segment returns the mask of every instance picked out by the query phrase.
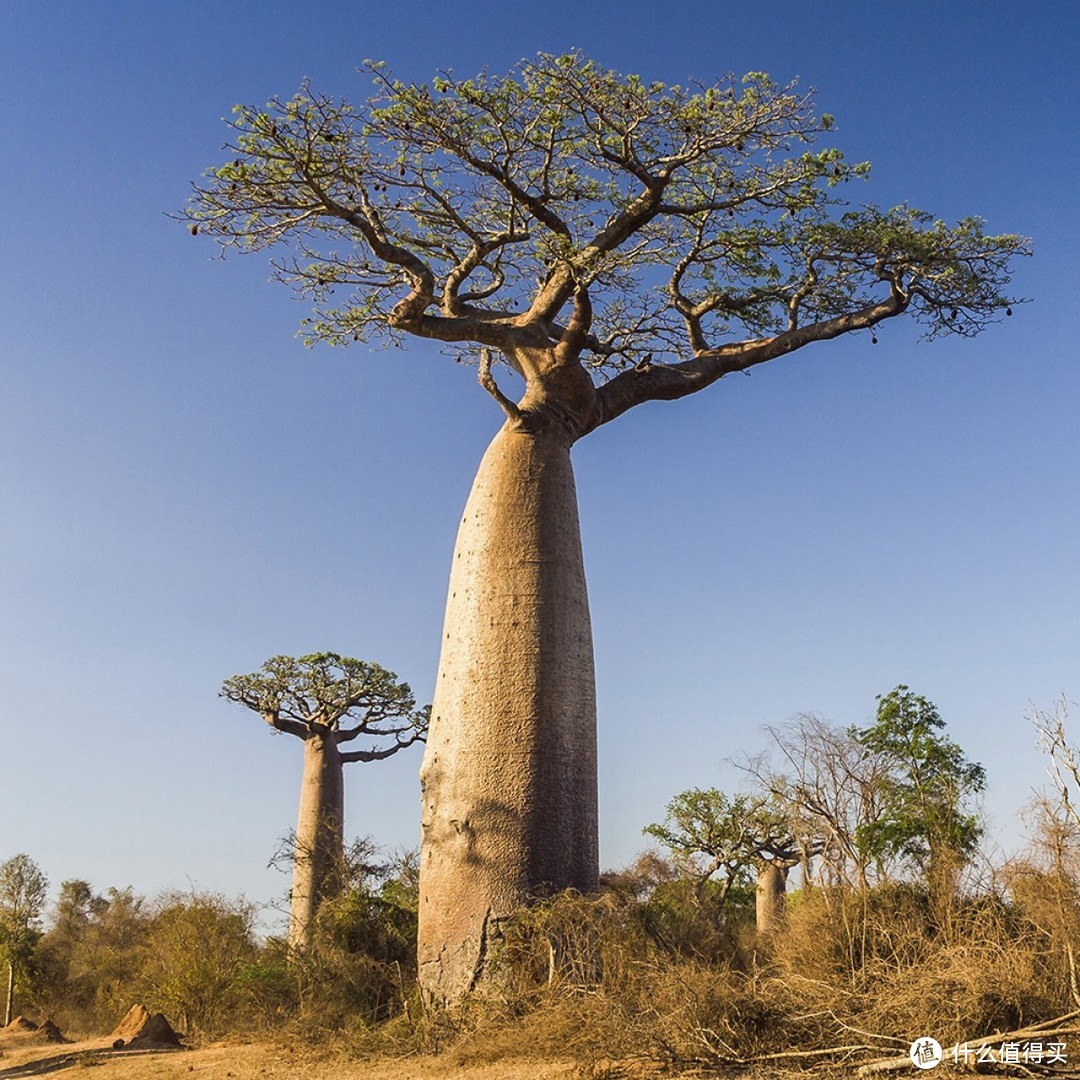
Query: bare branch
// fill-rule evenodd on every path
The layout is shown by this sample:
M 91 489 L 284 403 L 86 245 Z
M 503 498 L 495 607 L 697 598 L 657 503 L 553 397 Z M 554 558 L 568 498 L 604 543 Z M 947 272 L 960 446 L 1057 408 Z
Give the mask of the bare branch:
M 1053 718 L 1035 708 L 1031 709 L 1031 719 L 1048 760 L 1047 771 L 1058 793 L 1061 808 L 1076 829 L 1080 831 L 1080 808 L 1073 793 L 1080 797 L 1080 751 L 1069 741 L 1066 729 L 1068 714 L 1068 703 L 1063 695 L 1055 704 Z
M 491 372 L 492 362 L 492 357 L 489 349 L 485 348 L 481 350 L 478 377 L 480 383 L 501 407 L 510 420 L 520 420 L 521 413 L 517 405 L 503 394 L 499 388 Z
M 342 752 L 340 756 L 343 763 L 364 762 L 383 760 L 408 747 L 415 743 L 424 741 L 424 734 L 420 732 L 415 732 L 410 738 L 398 741 L 388 747 L 365 750 L 355 750 Z
M 674 400 L 696 392 L 729 374 L 742 371 L 795 351 L 813 342 L 828 340 L 857 329 L 869 328 L 882 320 L 901 313 L 908 301 L 895 290 L 887 299 L 856 312 L 781 333 L 769 339 L 737 343 L 701 352 L 690 360 L 670 365 L 656 363 L 621 373 L 599 388 L 600 416 L 598 423 L 606 423 L 636 405 L 649 400 Z
M 294 719 L 285 718 L 278 713 L 264 713 L 263 718 L 272 728 L 302 739 L 307 739 L 311 734 L 311 729 L 305 724 Z

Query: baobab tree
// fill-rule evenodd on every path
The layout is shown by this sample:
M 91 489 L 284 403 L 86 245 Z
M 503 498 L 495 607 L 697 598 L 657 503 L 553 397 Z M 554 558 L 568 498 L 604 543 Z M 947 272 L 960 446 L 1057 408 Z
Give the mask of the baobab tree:
M 222 685 L 220 695 L 258 713 L 274 731 L 292 735 L 304 741 L 304 761 L 295 845 L 288 942 L 291 951 L 307 949 L 315 916 L 322 901 L 341 890 L 344 859 L 344 764 L 383 760 L 426 737 L 429 708 L 417 709 L 410 687 L 380 665 L 328 652 L 298 657 L 274 656 L 256 673 L 228 678 Z M 372 746 L 344 749 L 360 738 L 377 740 Z
M 1005 294 L 1010 257 L 1027 250 L 1020 236 L 989 236 L 975 217 L 951 226 L 915 209 L 844 206 L 835 189 L 868 171 L 832 148 L 811 149 L 833 118 L 815 113 L 810 95 L 759 74 L 675 87 L 615 73 L 574 52 L 522 62 L 506 75 L 439 76 L 424 85 L 395 81 L 380 63 L 366 63 L 376 91 L 359 109 L 305 86 L 291 99 L 235 108 L 226 162 L 208 171 L 183 215 L 190 229 L 244 252 L 276 247 L 275 275 L 315 304 L 305 331 L 312 342 L 421 338 L 478 363 L 480 383 L 502 410 L 505 419 L 483 459 L 463 516 L 453 561 L 430 735 L 422 769 L 423 809 L 419 961 L 421 984 L 433 999 L 456 999 L 480 978 L 501 924 L 531 893 L 570 886 L 590 891 L 598 880 L 594 679 L 591 635 L 570 451 L 576 440 L 645 402 L 682 398 L 733 374 L 844 334 L 866 332 L 903 313 L 923 323 L 927 333 L 973 335 L 1015 303 Z M 503 368 L 521 380 L 511 395 L 495 379 Z
M 792 867 L 801 864 L 807 878 L 811 860 L 820 855 L 825 847 L 824 839 L 807 828 L 786 802 L 772 794 L 740 794 L 730 797 L 716 788 L 704 789 L 694 788 L 679 794 L 668 804 L 665 822 L 648 825 L 643 832 L 661 841 L 697 878 L 699 895 L 708 881 L 721 873 L 719 904 L 723 904 L 732 888 L 752 871 L 756 879 L 755 902 L 756 929 L 763 934 L 774 930 L 783 920 L 788 874 Z

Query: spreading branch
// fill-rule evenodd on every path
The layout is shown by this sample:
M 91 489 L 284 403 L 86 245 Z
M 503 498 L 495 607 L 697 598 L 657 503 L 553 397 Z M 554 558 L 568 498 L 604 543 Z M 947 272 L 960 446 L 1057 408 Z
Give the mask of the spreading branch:
M 331 653 L 320 653 L 300 657 L 276 656 L 267 660 L 259 672 L 229 677 L 223 684 L 219 695 L 258 713 L 271 728 L 305 740 L 315 736 L 330 737 L 338 744 L 350 743 L 362 736 L 391 742 L 366 749 L 342 753 L 342 760 L 362 761 L 382 759 L 426 737 L 429 708 L 417 709 L 410 687 L 380 665 Z
M 526 60 L 503 77 L 487 73 L 466 80 L 446 71 L 425 85 L 394 80 L 381 63 L 366 63 L 376 92 L 358 108 L 303 86 L 293 98 L 235 109 L 226 161 L 207 171 L 181 216 L 193 232 L 212 235 L 225 250 L 276 250 L 274 274 L 315 306 L 304 328 L 308 342 L 344 343 L 380 335 L 436 340 L 462 359 L 492 348 L 511 360 L 529 348 L 550 354 L 526 379 L 582 366 L 597 384 L 598 407 L 580 411 L 594 427 L 645 401 L 683 398 L 731 374 L 904 314 L 923 324 L 925 336 L 976 334 L 1021 302 L 1008 294 L 1011 261 L 1030 250 L 1022 236 L 988 235 L 977 217 L 950 225 L 906 206 L 885 210 L 842 203 L 838 190 L 867 176 L 867 163 L 850 164 L 836 147 L 817 148 L 833 119 L 815 112 L 811 95 L 760 74 L 673 87 L 608 70 L 579 53 Z M 506 409 L 486 370 L 480 383 Z

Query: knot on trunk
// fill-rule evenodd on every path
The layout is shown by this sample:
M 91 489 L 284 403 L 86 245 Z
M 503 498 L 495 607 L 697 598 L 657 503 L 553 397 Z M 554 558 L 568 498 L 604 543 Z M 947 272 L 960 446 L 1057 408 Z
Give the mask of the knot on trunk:
M 525 394 L 518 404 L 522 430 L 538 433 L 559 431 L 566 436 L 571 444 L 593 429 L 598 424 L 599 404 L 597 392 L 590 376 L 578 364 L 558 368 L 537 378 L 528 380 Z

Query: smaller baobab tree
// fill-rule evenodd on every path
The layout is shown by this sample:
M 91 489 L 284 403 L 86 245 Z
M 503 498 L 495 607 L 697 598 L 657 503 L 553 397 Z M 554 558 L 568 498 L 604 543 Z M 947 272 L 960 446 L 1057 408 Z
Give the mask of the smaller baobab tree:
M 308 948 L 314 919 L 321 902 L 340 891 L 343 879 L 344 847 L 343 831 L 344 811 L 343 767 L 346 763 L 380 761 L 426 738 L 430 707 L 417 709 L 411 688 L 379 664 L 324 652 L 300 657 L 276 656 L 267 660 L 260 671 L 226 679 L 219 694 L 258 713 L 271 728 L 304 741 L 304 763 L 295 847 L 288 939 L 290 952 Z M 350 745 L 362 738 L 376 741 L 366 746 Z
M 772 795 L 740 794 L 730 798 L 716 788 L 694 789 L 680 793 L 668 805 L 665 823 L 648 825 L 644 832 L 663 842 L 683 864 L 693 867 L 700 893 L 706 882 L 721 873 L 720 902 L 724 903 L 733 886 L 746 879 L 751 870 L 756 878 L 756 927 L 761 934 L 773 930 L 783 919 L 787 878 L 791 867 L 801 864 L 805 866 L 824 849 L 820 837 L 805 834 L 784 804 Z

